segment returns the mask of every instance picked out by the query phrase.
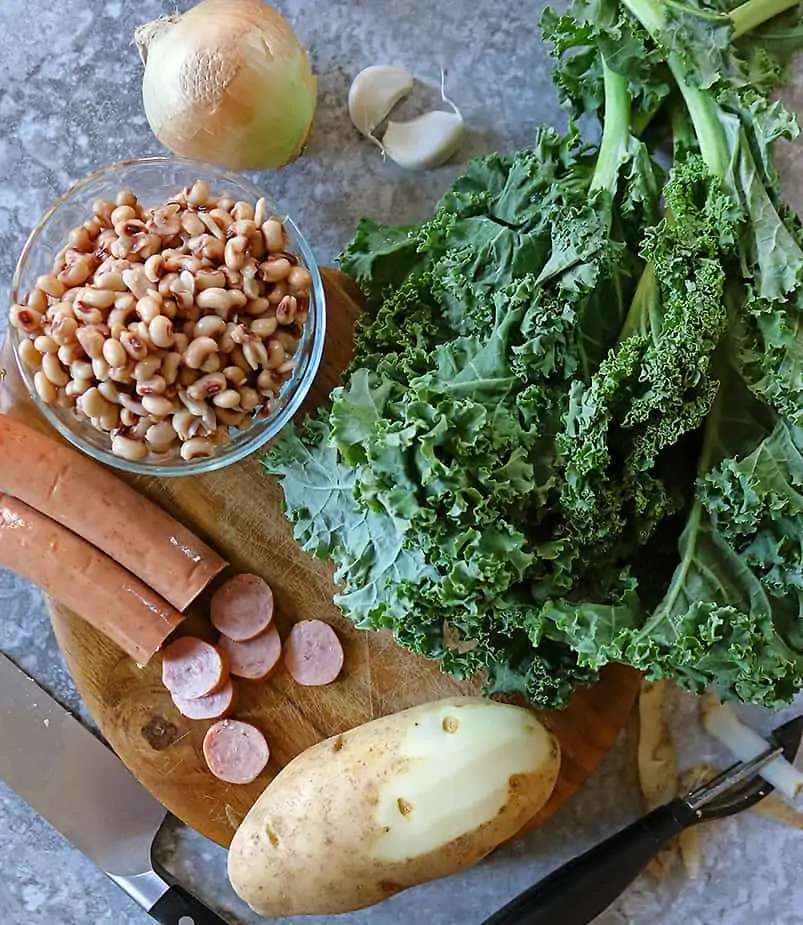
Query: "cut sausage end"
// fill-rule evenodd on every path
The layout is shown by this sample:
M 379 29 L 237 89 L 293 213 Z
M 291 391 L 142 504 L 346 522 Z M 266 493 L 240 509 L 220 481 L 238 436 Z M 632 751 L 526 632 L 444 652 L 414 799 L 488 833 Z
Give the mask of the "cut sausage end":
M 255 638 L 242 642 L 235 641 L 221 635 L 216 646 L 228 656 L 231 675 L 248 680 L 260 681 L 267 678 L 280 660 L 282 651 L 281 637 L 274 626 L 270 626 L 267 630 Z
M 220 690 L 228 680 L 229 672 L 226 656 L 213 645 L 195 637 L 185 636 L 177 639 L 166 647 L 163 652 L 162 671 L 162 681 L 169 692 L 182 700 L 190 700 L 208 696 Z
M 213 775 L 225 782 L 235 784 L 247 784 L 253 782 L 262 772 L 268 764 L 270 753 L 267 741 L 261 731 L 252 725 L 241 721 L 224 719 L 209 728 L 203 742 L 203 753 L 209 769 Z
M 194 720 L 208 720 L 219 719 L 227 715 L 233 710 L 236 699 L 236 688 L 234 683 L 230 678 L 219 691 L 203 697 L 192 699 L 181 698 L 172 693 L 171 696 L 174 704 L 181 714 L 187 718 Z
M 254 638 L 265 631 L 273 619 L 274 600 L 271 588 L 260 576 L 249 574 L 239 574 L 222 585 L 212 597 L 210 618 L 213 625 L 223 635 L 235 641 L 246 641 Z
M 328 624 L 318 620 L 308 620 L 295 623 L 284 646 L 284 661 L 287 671 L 298 684 L 305 686 L 322 686 L 333 682 L 339 675 L 344 665 L 344 652 L 337 634 Z

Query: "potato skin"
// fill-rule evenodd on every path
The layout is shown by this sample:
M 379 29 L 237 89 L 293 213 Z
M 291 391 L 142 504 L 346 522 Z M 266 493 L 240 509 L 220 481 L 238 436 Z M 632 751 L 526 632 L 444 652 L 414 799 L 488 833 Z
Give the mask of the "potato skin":
M 315 745 L 291 761 L 266 789 L 236 832 L 229 852 L 228 869 L 233 889 L 258 913 L 271 916 L 342 913 L 364 908 L 416 884 L 443 877 L 474 864 L 519 831 L 534 816 L 552 794 L 560 766 L 559 744 L 530 711 L 471 696 L 439 701 L 383 717 Z M 484 753 L 482 742 L 477 742 L 477 763 L 459 778 L 448 770 L 442 784 L 426 786 L 436 768 L 443 770 L 464 759 L 448 755 L 454 738 L 449 724 L 474 718 L 494 730 L 506 724 L 510 731 L 501 751 Z M 418 836 L 405 835 L 405 814 L 430 812 L 465 793 L 469 802 L 464 814 L 457 813 L 443 824 L 453 826 L 447 841 L 434 844 L 425 824 Z M 491 779 L 494 774 L 501 783 L 486 800 L 470 803 L 477 780 Z M 510 749 L 525 759 L 526 771 L 508 774 L 500 763 L 510 761 Z M 433 729 L 443 728 L 444 754 L 433 756 Z M 471 815 L 485 812 L 478 825 L 469 823 Z M 394 795 L 401 786 L 410 801 Z M 399 816 L 394 824 L 390 816 L 398 805 Z M 409 837 L 412 851 L 404 852 Z

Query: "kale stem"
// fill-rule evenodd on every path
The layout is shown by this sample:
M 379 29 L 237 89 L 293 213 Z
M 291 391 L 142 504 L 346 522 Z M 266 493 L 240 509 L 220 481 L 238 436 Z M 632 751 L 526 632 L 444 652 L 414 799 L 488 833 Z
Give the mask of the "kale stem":
M 605 96 L 603 135 L 601 141 L 595 171 L 590 185 L 591 190 L 604 189 L 615 195 L 619 170 L 624 160 L 629 145 L 630 131 L 630 101 L 627 78 L 609 68 L 603 55 L 602 61 Z
M 778 15 L 796 6 L 800 0 L 749 0 L 734 9 L 729 14 L 733 24 L 732 38 L 735 40 Z

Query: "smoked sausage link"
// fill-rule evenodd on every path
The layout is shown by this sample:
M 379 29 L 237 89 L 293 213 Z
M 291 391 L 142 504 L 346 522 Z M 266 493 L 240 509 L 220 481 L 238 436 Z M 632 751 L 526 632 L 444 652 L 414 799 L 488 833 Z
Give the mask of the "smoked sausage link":
M 139 664 L 145 664 L 182 620 L 182 615 L 137 578 L 91 544 L 20 500 L 0 493 L 0 564 L 35 584 L 111 639 Z
M 183 612 L 191 602 L 228 563 L 184 526 L 98 463 L 74 449 L 46 436 L 4 415 L 0 415 L 0 491 L 14 496 L 85 539 L 134 574 L 176 608 Z

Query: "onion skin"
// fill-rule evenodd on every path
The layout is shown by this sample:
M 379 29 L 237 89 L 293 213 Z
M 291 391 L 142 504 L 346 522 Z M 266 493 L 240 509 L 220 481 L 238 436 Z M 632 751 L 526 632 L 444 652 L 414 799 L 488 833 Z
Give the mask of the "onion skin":
M 310 68 L 306 51 L 281 13 L 260 0 L 205 0 L 182 15 L 142 26 L 135 35 L 145 66 L 143 81 L 143 101 L 148 122 L 156 138 L 175 154 L 206 161 L 234 170 L 277 169 L 295 160 L 305 147 L 312 125 L 317 101 L 317 82 Z

